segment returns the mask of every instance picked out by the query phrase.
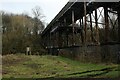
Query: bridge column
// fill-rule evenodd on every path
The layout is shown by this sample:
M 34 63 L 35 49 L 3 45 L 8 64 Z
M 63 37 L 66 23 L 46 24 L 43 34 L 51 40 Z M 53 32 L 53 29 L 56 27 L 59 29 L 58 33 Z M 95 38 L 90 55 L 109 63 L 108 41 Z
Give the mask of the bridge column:
M 53 47 L 54 45 L 53 37 L 55 36 L 53 34 L 50 29 L 50 47 Z
M 68 28 L 66 31 L 66 35 L 65 33 L 66 37 L 66 46 L 68 46 Z M 64 18 L 64 26 L 67 27 L 66 20 L 66 18 Z
M 60 30 L 60 28 L 61 24 L 59 27 L 58 38 L 58 44 L 59 48 L 62 47 L 62 43 L 61 39 L 62 35 L 61 37 L 62 33 Z
M 82 32 L 82 26 L 81 19 L 79 19 L 80 27 L 81 31 L 80 32 L 80 36 L 82 40 L 81 34 Z M 82 41 L 81 40 L 81 42 L 82 42 Z
M 48 46 L 46 47 L 48 50 L 48 54 L 50 54 L 50 49 L 49 49 L 51 45 L 51 36 L 49 31 L 48 34 Z M 45 39 L 44 41 L 46 41 Z
M 99 35 L 98 24 L 97 11 L 97 9 L 95 9 L 95 18 L 96 30 L 96 41 L 98 45 L 99 43 Z
M 49 34 L 50 38 L 49 37 L 50 42 L 50 48 L 52 46 L 51 41 L 52 41 L 51 38 L 51 32 L 49 32 L 50 36 Z
M 81 29 L 82 27 L 81 34 L 81 39 L 83 45 L 85 41 L 84 40 L 84 28 L 83 24 L 84 26 L 83 19 L 82 17 L 81 22 Z
M 91 35 L 91 41 L 93 42 L 94 39 L 93 34 L 92 22 L 91 12 L 90 14 L 89 12 L 90 19 L 90 23 Z
M 120 43 L 120 9 L 119 11 L 120 6 L 119 5 L 118 12 L 118 40 Z
M 105 41 L 107 44 L 109 37 L 109 26 L 108 13 L 108 9 L 105 5 L 104 10 L 105 22 Z
M 82 45 L 84 43 L 83 39 L 84 41 L 83 37 L 84 39 L 83 34 L 83 19 L 80 19 L 79 22 L 80 22 L 80 26 L 81 32 L 80 33 Z
M 79 21 L 81 30 L 82 29 L 81 26 L 82 28 L 82 23 L 80 18 Z
M 48 48 L 48 54 L 52 54 L 52 50 L 51 47 L 53 46 L 52 43 L 52 38 L 51 29 L 49 33 L 49 37 L 50 43 L 48 44 L 50 44 Z
M 72 9 L 72 45 L 75 45 L 75 43 L 74 40 L 75 42 L 74 37 L 74 30 L 75 32 L 74 27 L 74 11 Z
M 69 43 L 68 36 L 68 30 L 67 28 L 66 34 L 67 44 L 66 42 L 67 46 L 69 45 L 68 41 Z
M 55 31 L 54 36 L 54 47 L 58 46 L 57 45 L 57 33 Z
M 86 9 L 86 2 L 84 2 L 84 16 L 85 28 L 84 29 L 85 33 L 84 38 L 84 42 L 86 45 L 87 37 L 87 26 L 86 19 L 87 21 L 86 14 L 87 14 Z

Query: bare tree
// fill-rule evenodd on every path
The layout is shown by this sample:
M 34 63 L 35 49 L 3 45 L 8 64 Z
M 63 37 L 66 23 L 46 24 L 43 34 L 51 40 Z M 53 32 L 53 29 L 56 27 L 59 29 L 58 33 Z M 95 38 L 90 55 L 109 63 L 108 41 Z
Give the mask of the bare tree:
M 40 20 L 43 20 L 41 19 L 45 17 L 42 13 L 42 9 L 38 6 L 36 6 L 36 7 L 32 9 L 32 14 L 33 12 L 34 17 Z
M 34 34 L 37 35 L 39 31 L 41 33 L 43 31 L 44 27 L 43 23 L 45 23 L 41 20 L 45 17 L 42 13 L 42 11 L 40 7 L 38 6 L 36 6 L 36 7 L 32 9 L 32 12 L 34 16 Z

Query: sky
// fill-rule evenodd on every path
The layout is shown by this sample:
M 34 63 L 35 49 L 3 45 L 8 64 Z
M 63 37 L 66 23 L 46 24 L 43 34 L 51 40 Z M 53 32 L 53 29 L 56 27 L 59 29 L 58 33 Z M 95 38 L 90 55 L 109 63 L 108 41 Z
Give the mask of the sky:
M 0 0 L 0 10 L 2 10 L 8 12 L 17 14 L 21 14 L 24 13 L 29 15 L 32 16 L 32 9 L 36 7 L 34 6 L 40 6 L 42 14 L 46 17 L 44 19 L 46 23 L 52 22 L 50 21 L 58 14 L 56 13 L 60 13 L 59 12 L 65 5 L 69 0 Z

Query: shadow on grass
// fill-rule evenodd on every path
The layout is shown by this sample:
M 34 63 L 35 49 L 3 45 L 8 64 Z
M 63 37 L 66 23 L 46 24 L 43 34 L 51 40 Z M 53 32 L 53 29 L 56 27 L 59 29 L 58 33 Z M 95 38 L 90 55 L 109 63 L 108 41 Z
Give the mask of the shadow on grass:
M 82 74 L 94 72 L 98 72 L 103 71 L 101 73 L 89 74 L 83 75 L 78 77 L 94 77 L 98 76 L 103 75 L 111 71 L 114 71 L 112 70 L 116 68 L 117 67 L 113 67 L 109 68 L 106 68 L 98 70 L 93 70 L 81 72 L 69 74 L 66 75 L 73 75 Z

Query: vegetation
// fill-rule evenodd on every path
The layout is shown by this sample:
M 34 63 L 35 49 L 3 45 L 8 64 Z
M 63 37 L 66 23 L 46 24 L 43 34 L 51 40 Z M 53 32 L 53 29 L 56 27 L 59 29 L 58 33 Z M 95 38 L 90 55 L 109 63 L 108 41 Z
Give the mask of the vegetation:
M 71 60 L 70 59 L 58 56 L 45 55 L 43 56 L 34 56 L 36 55 L 29 56 L 22 54 L 17 54 L 15 55 L 7 55 L 3 56 L 3 69 L 2 74 L 3 72 L 3 78 L 68 78 L 73 77 L 92 78 L 115 78 L 119 77 L 118 73 L 119 69 L 118 70 L 118 65 L 114 64 L 108 64 L 110 65 L 104 64 L 98 64 L 86 63 L 82 63 L 77 61 Z
M 26 51 L 26 47 L 28 47 L 28 46 L 32 48 L 32 50 L 34 53 L 42 51 L 42 52 L 44 51 L 42 47 L 40 46 L 42 46 L 41 42 L 42 44 L 41 37 L 41 32 L 43 31 L 44 27 L 44 22 L 43 22 L 41 17 L 38 17 L 43 15 L 39 12 L 41 12 L 38 6 L 31 10 L 34 12 L 34 16 L 33 18 L 29 16 L 26 14 L 17 14 L 7 13 L 3 11 L 1 11 L 2 17 L 2 22 L 3 32 L 2 39 L 3 43 L 2 47 L 3 47 L 2 53 L 3 55 L 8 54 L 15 53 L 19 52 L 22 53 Z M 38 48 L 39 46 L 39 50 Z
M 3 65 L 3 71 L 2 69 L 3 78 L 67 78 L 72 77 L 91 78 L 115 78 L 119 77 L 119 71 L 118 64 L 108 64 L 102 63 L 98 64 L 90 63 L 84 63 L 68 59 L 63 57 L 57 56 L 44 55 L 38 56 L 42 53 L 45 54 L 45 50 L 42 38 L 41 39 L 41 34 L 44 29 L 44 23 L 42 20 L 43 16 L 41 12 L 41 10 L 38 6 L 32 9 L 34 17 L 33 18 L 25 14 L 14 14 L 2 12 L 2 29 L 3 27 L 2 43 Z M 90 44 L 91 46 L 93 42 L 99 44 L 96 42 L 104 43 L 106 38 L 105 37 L 105 31 L 104 27 L 100 27 L 100 24 L 98 27 L 98 31 L 96 28 L 94 23 L 93 25 L 95 26 L 90 28 L 90 24 L 88 22 L 87 25 L 87 31 L 86 38 L 87 36 L 86 43 L 92 43 Z M 75 31 L 74 40 L 73 39 L 73 34 L 69 34 L 68 37 L 69 41 L 67 43 L 66 38 L 66 33 L 62 33 L 62 35 L 58 36 L 62 38 L 59 42 L 59 38 L 55 39 L 56 35 L 53 34 L 51 38 L 52 42 L 50 42 L 56 46 L 66 46 L 69 42 L 69 44 L 73 44 L 73 41 L 75 41 L 75 44 L 81 44 L 85 42 L 82 40 L 85 33 L 81 33 L 77 34 L 77 31 Z M 108 37 L 110 42 L 117 42 L 118 38 L 117 25 L 115 25 L 119 22 L 113 18 L 112 17 L 111 22 L 115 22 L 108 25 L 110 25 L 109 32 L 110 32 Z M 31 47 L 33 55 L 29 55 L 29 56 L 24 54 L 27 46 Z M 49 42 L 47 38 L 49 37 L 47 35 L 44 41 Z M 61 49 L 61 53 L 64 57 L 67 53 L 67 52 L 62 53 Z M 72 55 L 70 52 L 68 55 Z M 33 54 L 39 54 L 39 55 L 35 55 Z M 105 23 L 104 20 L 103 18 L 103 22 Z M 84 25 L 85 24 L 81 25 L 84 26 Z M 74 54 L 75 56 L 75 51 Z

